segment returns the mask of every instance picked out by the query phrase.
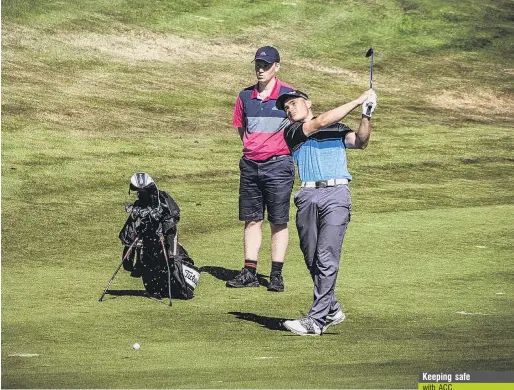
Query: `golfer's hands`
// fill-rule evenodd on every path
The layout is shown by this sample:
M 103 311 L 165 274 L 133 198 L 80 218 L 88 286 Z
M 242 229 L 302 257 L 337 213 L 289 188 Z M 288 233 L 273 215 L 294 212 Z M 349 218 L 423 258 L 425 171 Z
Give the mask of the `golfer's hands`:
M 368 90 L 359 96 L 354 102 L 355 102 L 357 106 L 362 104 L 372 95 L 374 95 L 376 100 L 376 95 L 374 90 L 372 89 L 370 89 Z
M 367 116 L 365 117 L 371 118 L 373 112 L 377 105 L 377 101 L 376 94 L 373 90 L 369 90 L 373 92 L 371 93 L 370 93 L 366 99 L 362 104 L 362 115 Z

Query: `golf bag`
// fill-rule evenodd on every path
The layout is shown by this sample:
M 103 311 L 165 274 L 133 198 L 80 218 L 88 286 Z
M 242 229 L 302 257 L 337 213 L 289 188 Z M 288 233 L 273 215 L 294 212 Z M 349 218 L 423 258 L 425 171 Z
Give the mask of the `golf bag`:
M 137 191 L 138 198 L 134 203 L 126 205 L 126 210 L 130 214 L 119 234 L 119 238 L 125 246 L 123 252 L 123 268 L 131 273 L 132 277 L 141 277 L 146 291 L 152 296 L 159 298 L 169 296 L 170 298 L 189 299 L 194 298 L 194 291 L 199 280 L 200 272 L 187 252 L 178 241 L 178 223 L 180 219 L 180 210 L 178 205 L 167 192 L 158 190 L 155 183 L 147 173 L 139 172 L 132 176 L 129 191 Z M 128 250 L 132 251 L 127 257 Z

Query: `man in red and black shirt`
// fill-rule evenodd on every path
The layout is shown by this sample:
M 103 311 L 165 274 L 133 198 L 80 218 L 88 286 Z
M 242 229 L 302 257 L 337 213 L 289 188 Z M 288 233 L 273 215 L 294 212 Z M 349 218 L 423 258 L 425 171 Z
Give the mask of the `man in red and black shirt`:
M 269 45 L 257 50 L 254 60 L 257 83 L 241 91 L 236 100 L 232 126 L 237 127 L 243 144 L 243 156 L 240 161 L 239 220 L 245 221 L 244 232 L 244 269 L 232 280 L 227 281 L 227 287 L 258 287 L 257 270 L 258 257 L 262 239 L 262 224 L 266 210 L 271 229 L 271 254 L 272 266 L 268 291 L 284 291 L 282 268 L 288 244 L 288 229 L 290 198 L 294 181 L 294 163 L 284 139 L 283 130 L 290 123 L 284 112 L 276 108 L 276 101 L 280 95 L 295 90 L 275 77 L 280 67 L 280 57 L 278 51 Z

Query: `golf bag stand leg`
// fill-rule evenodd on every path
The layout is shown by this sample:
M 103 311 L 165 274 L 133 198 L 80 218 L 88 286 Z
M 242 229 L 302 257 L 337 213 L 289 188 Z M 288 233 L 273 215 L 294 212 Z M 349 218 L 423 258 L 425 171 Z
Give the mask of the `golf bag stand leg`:
M 116 269 L 113 275 L 109 281 L 102 294 L 99 299 L 100 303 L 103 299 L 115 277 L 119 270 L 123 264 L 123 263 L 130 255 L 135 244 L 138 242 L 139 238 L 137 235 L 135 239 L 123 257 L 121 262 Z

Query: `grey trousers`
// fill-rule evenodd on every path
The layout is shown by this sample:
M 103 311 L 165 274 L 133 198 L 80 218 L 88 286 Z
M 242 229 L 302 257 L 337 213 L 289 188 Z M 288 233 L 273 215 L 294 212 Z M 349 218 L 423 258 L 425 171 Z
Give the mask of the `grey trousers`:
M 338 273 L 343 241 L 351 215 L 351 199 L 348 185 L 340 185 L 335 187 L 315 188 L 302 188 L 295 196 L 294 201 L 297 208 L 296 223 L 300 241 L 300 246 L 304 256 L 304 260 L 314 282 L 314 292 L 313 305 L 308 314 L 320 327 L 324 327 L 326 316 L 335 314 L 341 307 L 334 294 Z

